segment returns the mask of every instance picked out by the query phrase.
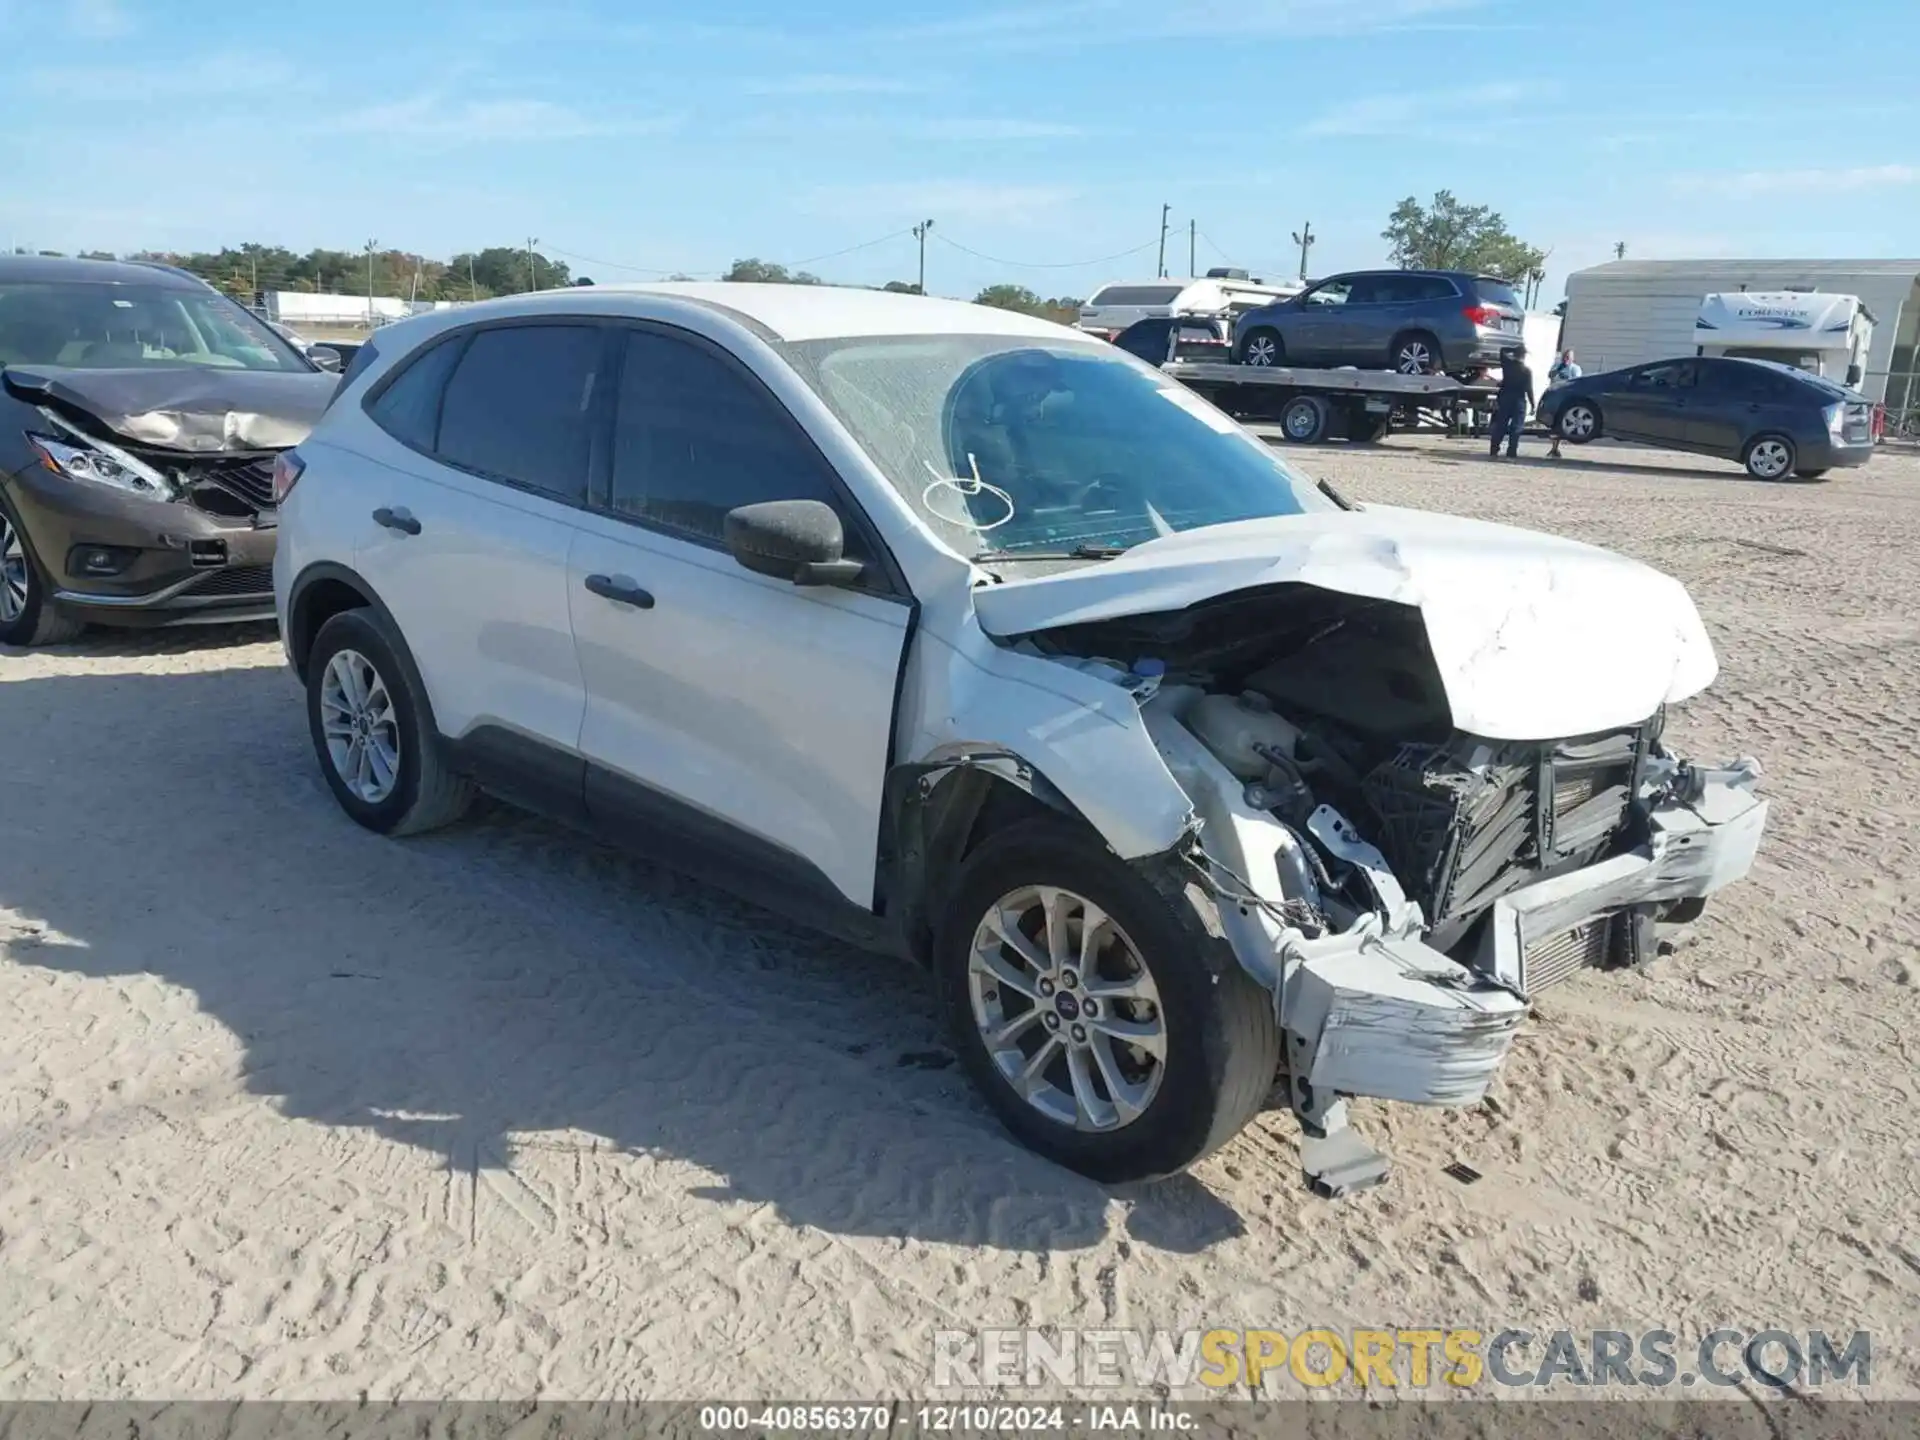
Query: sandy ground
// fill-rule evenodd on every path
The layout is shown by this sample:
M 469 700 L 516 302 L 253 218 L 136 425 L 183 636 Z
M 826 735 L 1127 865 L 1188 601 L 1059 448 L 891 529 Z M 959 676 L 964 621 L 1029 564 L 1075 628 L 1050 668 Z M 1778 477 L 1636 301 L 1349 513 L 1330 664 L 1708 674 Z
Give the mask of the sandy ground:
M 1875 1394 L 1920 1395 L 1920 1236 L 1915 1235 L 1920 855 L 1920 461 L 1890 457 L 1821 485 L 1758 486 L 1727 467 L 1597 447 L 1561 465 L 1490 466 L 1467 444 L 1397 442 L 1368 453 L 1329 448 L 1300 458 L 1360 496 L 1536 525 L 1620 548 L 1690 584 L 1722 655 L 1723 677 L 1674 724 L 1683 748 L 1762 759 L 1777 809 L 1757 876 L 1710 909 L 1697 945 L 1647 975 L 1586 975 L 1548 997 L 1486 1104 L 1460 1113 L 1363 1105 L 1359 1125 L 1398 1162 L 1387 1188 L 1334 1205 L 1302 1192 L 1292 1120 L 1270 1115 L 1186 1178 L 1116 1194 L 1049 1167 L 1005 1140 L 944 1056 L 921 979 L 527 818 L 501 812 L 427 840 L 390 843 L 351 826 L 323 788 L 272 633 L 114 637 L 0 660 L 0 1397 L 871 1397 L 925 1393 L 936 1328 L 1409 1325 L 1876 1331 Z M 1458 1159 L 1486 1176 L 1467 1186 L 1441 1172 Z

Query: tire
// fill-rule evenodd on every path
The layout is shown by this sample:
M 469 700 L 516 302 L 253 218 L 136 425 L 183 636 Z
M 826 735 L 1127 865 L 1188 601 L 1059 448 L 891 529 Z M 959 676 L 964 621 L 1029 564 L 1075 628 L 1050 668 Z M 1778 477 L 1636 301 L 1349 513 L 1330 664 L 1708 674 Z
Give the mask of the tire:
M 358 825 L 392 837 L 423 833 L 460 819 L 475 798 L 472 785 L 450 769 L 417 672 L 397 635 L 369 609 L 353 609 L 330 617 L 317 634 L 306 665 L 310 733 L 321 770 L 341 807 Z M 351 672 L 368 698 L 361 713 L 374 722 L 360 730 L 365 768 L 356 763 L 348 734 L 329 734 L 329 721 L 336 726 L 350 713 L 337 702 L 355 698 L 340 682 Z M 335 745 L 345 742 L 346 758 L 336 758 Z M 391 758 L 384 766 L 377 757 L 384 752 Z M 375 741 L 391 742 L 382 750 Z M 373 678 L 368 684 L 362 664 Z
M 1829 467 L 1803 468 L 1795 470 L 1795 477 L 1804 480 L 1816 480 L 1825 476 L 1828 472 Z
M 1588 443 L 1602 434 L 1600 411 L 1591 402 L 1576 400 L 1568 403 L 1557 418 L 1555 431 L 1561 440 L 1578 445 Z
M 1438 341 L 1431 333 L 1420 331 L 1410 331 L 1396 337 L 1388 351 L 1389 368 L 1401 374 L 1416 375 L 1441 374 L 1444 368 L 1442 351 Z
M 1238 363 L 1266 367 L 1283 366 L 1286 362 L 1284 341 L 1277 331 L 1269 327 L 1260 327 L 1251 331 L 1241 342 Z
M 45 646 L 73 641 L 86 629 L 85 622 L 62 610 L 51 598 L 52 588 L 11 506 L 0 501 L 0 643 L 23 647 Z
M 1757 480 L 1770 481 L 1785 480 L 1792 475 L 1797 459 L 1797 450 L 1789 437 L 1777 434 L 1763 434 L 1749 441 L 1742 453 L 1741 462 L 1749 475 Z
M 1225 1143 L 1259 1110 L 1275 1079 L 1281 1048 L 1272 999 L 1234 963 L 1223 942 L 1210 939 L 1181 899 L 1161 894 L 1096 840 L 1056 820 L 1022 822 L 989 838 L 962 864 L 935 937 L 934 974 L 954 1044 L 970 1077 L 1010 1133 L 1044 1157 L 1103 1183 L 1121 1183 L 1176 1174 Z M 1043 886 L 1089 902 L 1106 916 L 1097 973 L 1083 978 L 1066 975 L 1085 930 L 1073 931 L 1068 904 L 1061 931 L 1069 958 L 1049 999 L 1041 998 L 1041 982 L 987 931 L 988 917 L 1005 912 L 1020 934 L 1042 933 Z M 1158 1031 L 1159 1057 L 1115 1039 L 1082 1008 L 1130 968 L 1125 958 L 1135 957 L 1148 983 L 1126 982 L 1152 999 L 1104 999 L 1104 1022 Z M 1009 1077 L 1042 1055 L 1048 1053 L 1032 1100 Z M 1015 1026 L 1028 1014 L 1036 1015 L 995 1050 L 985 1030 Z M 975 966 L 977 940 L 998 961 L 993 972 Z M 1075 1067 L 1089 1088 L 1084 1105 L 1072 1093 Z M 1119 1101 L 1129 1093 L 1140 1108 L 1130 1117 Z
M 1328 419 L 1328 407 L 1324 400 L 1311 396 L 1295 396 L 1287 401 L 1281 410 L 1279 422 L 1287 440 L 1292 443 L 1305 444 L 1317 442 L 1325 435 Z
M 1391 426 L 1391 417 L 1371 413 L 1362 409 L 1354 411 L 1348 427 L 1348 436 L 1350 443 L 1370 445 L 1379 443 L 1389 433 Z

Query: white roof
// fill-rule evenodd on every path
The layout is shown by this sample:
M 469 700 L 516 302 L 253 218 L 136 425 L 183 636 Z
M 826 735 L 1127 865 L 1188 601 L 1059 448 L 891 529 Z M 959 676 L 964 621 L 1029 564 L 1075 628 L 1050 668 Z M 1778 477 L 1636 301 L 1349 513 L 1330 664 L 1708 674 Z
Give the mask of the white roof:
M 1755 282 L 1785 285 L 1818 279 L 1829 280 L 1846 277 L 1880 277 L 1920 279 L 1920 259 L 1751 259 L 1725 258 L 1686 260 L 1623 260 L 1608 262 L 1575 272 L 1568 278 L 1570 291 L 1576 281 L 1624 282 L 1629 281 L 1710 280 L 1714 289 L 1727 288 L 1718 282 L 1728 275 L 1752 276 Z
M 988 334 L 1085 341 L 1081 332 L 1021 313 L 959 301 L 891 292 L 821 285 L 714 282 L 661 282 L 644 284 L 598 285 L 547 291 L 516 298 L 528 308 L 549 310 L 578 298 L 581 307 L 604 311 L 607 298 L 623 294 L 663 296 L 723 307 L 752 320 L 786 341 L 844 337 L 927 334 Z

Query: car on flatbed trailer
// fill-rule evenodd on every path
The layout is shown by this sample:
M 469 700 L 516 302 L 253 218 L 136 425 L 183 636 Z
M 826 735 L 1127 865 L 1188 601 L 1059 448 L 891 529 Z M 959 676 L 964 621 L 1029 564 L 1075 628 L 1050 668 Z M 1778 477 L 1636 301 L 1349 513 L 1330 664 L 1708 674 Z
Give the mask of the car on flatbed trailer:
M 1161 369 L 1239 420 L 1276 423 L 1287 441 L 1303 444 L 1338 438 L 1369 444 L 1385 437 L 1396 415 L 1411 411 L 1442 414 L 1456 427 L 1464 413 L 1491 403 L 1492 388 L 1438 375 L 1402 374 L 1387 370 L 1314 369 L 1175 360 Z

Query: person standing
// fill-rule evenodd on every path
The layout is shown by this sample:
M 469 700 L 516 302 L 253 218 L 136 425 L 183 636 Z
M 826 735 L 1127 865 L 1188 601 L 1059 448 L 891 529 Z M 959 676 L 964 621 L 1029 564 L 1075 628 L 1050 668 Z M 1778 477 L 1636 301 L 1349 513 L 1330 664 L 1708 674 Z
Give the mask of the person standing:
M 1518 458 L 1518 445 L 1525 418 L 1533 399 L 1533 375 L 1525 360 L 1525 346 L 1517 346 L 1502 353 L 1501 379 L 1497 390 L 1490 441 L 1490 457 L 1497 458 L 1504 437 L 1508 458 Z
M 1574 350 L 1570 347 L 1562 350 L 1548 373 L 1549 388 L 1581 378 L 1583 371 L 1576 362 Z M 1561 459 L 1561 437 L 1557 427 L 1552 431 L 1550 448 L 1547 458 Z

